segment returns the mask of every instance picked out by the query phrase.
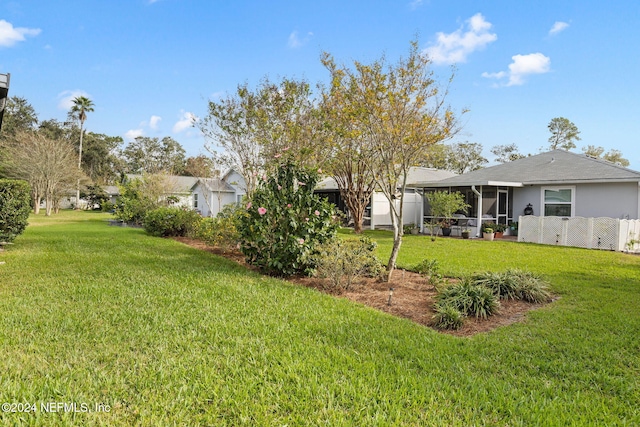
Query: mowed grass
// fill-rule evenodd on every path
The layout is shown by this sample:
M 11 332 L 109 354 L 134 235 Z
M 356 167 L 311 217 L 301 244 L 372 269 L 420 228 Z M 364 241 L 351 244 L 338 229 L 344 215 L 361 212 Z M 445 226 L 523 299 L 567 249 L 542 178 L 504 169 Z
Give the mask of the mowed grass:
M 427 425 L 640 425 L 640 256 L 514 243 L 438 239 L 435 243 L 423 236 L 407 236 L 398 261 L 407 268 L 425 258 L 436 258 L 446 274 L 457 275 L 475 271 L 517 267 L 544 274 L 561 299 L 526 316 L 526 321 L 469 338 L 452 337 L 344 300 L 253 273 L 229 261 L 170 240 L 149 237 L 141 229 L 110 227 L 104 222 L 108 215 L 83 212 L 64 212 L 52 218 L 37 217 L 22 236 L 0 256 L 0 326 L 0 402 L 36 403 L 36 413 L 0 412 L 1 425 L 103 425 L 107 426 L 224 425 L 422 426 Z M 109 412 L 42 412 L 39 405 L 49 402 L 108 405 Z M 382 259 L 390 252 L 390 233 L 374 232 Z

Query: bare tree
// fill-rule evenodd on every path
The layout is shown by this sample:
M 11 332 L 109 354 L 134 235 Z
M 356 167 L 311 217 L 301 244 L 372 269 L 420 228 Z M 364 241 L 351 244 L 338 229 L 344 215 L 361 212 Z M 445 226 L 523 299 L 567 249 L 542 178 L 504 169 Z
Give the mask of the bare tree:
M 84 176 L 77 164 L 75 157 L 76 155 L 73 144 L 68 140 L 49 137 L 41 132 L 17 132 L 10 142 L 4 142 L 5 157 L 3 161 L 5 169 L 11 177 L 27 180 L 32 186 L 34 206 L 34 213 L 39 213 L 40 202 L 44 197 L 46 204 L 46 215 L 49 216 L 54 208 L 57 200 L 63 195 L 68 193 Z

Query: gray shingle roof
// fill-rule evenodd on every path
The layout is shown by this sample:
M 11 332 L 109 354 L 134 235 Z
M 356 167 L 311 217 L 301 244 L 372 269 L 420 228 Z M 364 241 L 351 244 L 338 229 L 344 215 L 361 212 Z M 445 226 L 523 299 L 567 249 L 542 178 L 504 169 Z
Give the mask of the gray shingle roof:
M 478 170 L 461 175 L 430 183 L 424 186 L 440 187 L 482 185 L 500 185 L 517 186 L 541 184 L 595 183 L 616 182 L 640 182 L 640 172 L 625 168 L 606 161 L 562 150 L 554 150 L 549 152 Z
M 201 182 L 205 186 L 208 191 L 215 192 L 235 192 L 235 189 L 225 181 L 217 178 L 199 178 L 197 182 Z
M 419 167 L 411 167 L 407 179 L 407 187 L 422 187 L 427 183 L 432 183 L 447 178 L 457 176 L 453 172 L 431 168 Z M 337 190 L 338 188 L 337 184 L 332 177 L 327 177 L 318 183 L 316 189 L 321 190 Z

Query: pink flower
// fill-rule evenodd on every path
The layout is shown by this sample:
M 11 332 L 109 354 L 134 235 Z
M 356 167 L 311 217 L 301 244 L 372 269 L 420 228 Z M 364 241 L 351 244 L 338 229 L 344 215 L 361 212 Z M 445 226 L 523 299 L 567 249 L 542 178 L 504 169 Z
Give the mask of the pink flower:
M 266 214 L 267 210 L 267 209 L 263 207 L 259 207 L 258 209 L 258 213 L 261 215 L 262 215 Z
M 305 217 L 305 221 L 308 222 L 309 220 L 308 216 L 306 219 Z
M 291 208 L 293 206 L 291 204 L 287 204 L 287 208 Z
M 283 155 L 279 153 L 279 154 L 274 155 L 274 158 L 278 158 L 282 156 Z
M 299 182 L 297 183 L 301 186 L 305 186 L 306 184 L 303 182 Z
M 317 217 L 318 216 L 320 215 L 320 212 L 317 210 L 315 210 L 314 213 Z
M 290 149 L 290 147 L 286 147 L 282 150 L 285 151 L 286 151 Z
M 262 174 L 262 180 L 265 181 L 267 180 L 267 177 L 265 173 L 263 176 Z
M 321 174 L 322 173 L 322 169 L 320 168 L 316 171 Z
M 251 208 L 252 207 L 252 203 L 250 201 L 246 206 L 246 208 L 247 210 Z
M 305 241 L 303 240 L 305 239 L 299 238 L 298 241 L 299 244 L 304 244 Z
M 279 191 L 283 188 L 279 185 L 277 186 L 279 187 L 277 187 Z

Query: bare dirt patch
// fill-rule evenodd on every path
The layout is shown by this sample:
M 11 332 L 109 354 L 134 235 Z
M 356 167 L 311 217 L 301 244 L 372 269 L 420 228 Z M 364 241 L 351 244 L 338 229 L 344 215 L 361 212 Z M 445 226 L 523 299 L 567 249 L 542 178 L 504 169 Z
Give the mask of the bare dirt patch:
M 424 326 L 431 327 L 432 317 L 435 313 L 433 309 L 437 292 L 435 288 L 428 283 L 427 279 L 414 272 L 396 269 L 390 282 L 382 282 L 374 278 L 360 278 L 350 289 L 343 291 L 337 291 L 330 288 L 328 280 L 312 277 L 291 277 L 288 281 L 339 297 L 349 299 L 395 316 L 406 318 Z M 463 327 L 455 331 L 440 331 L 445 333 L 457 336 L 470 336 L 514 323 L 523 319 L 528 311 L 539 308 L 545 304 L 534 304 L 522 301 L 501 300 L 500 312 L 486 319 L 471 317 L 467 318 Z M 239 251 L 222 249 L 209 246 L 198 240 L 180 237 L 174 239 L 187 245 L 225 257 L 250 268 L 246 263 L 244 257 Z M 393 288 L 393 294 L 389 303 L 390 288 Z

